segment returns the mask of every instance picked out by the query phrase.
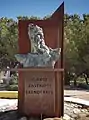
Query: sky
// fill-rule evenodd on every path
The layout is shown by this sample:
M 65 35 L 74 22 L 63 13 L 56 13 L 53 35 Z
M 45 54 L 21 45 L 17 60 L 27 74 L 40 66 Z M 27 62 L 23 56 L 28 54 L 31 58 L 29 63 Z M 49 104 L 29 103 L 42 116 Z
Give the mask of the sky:
M 63 0 L 0 0 L 0 18 L 2 17 L 6 17 L 16 19 L 16 17 L 21 15 L 22 16 L 35 16 L 43 18 L 44 16 L 52 14 L 61 4 L 63 1 Z M 80 16 L 85 13 L 85 14 L 89 13 L 89 0 L 64 0 L 65 10 L 64 8 L 65 12 L 66 13 L 70 14 L 74 14 L 76 13 L 80 15 Z

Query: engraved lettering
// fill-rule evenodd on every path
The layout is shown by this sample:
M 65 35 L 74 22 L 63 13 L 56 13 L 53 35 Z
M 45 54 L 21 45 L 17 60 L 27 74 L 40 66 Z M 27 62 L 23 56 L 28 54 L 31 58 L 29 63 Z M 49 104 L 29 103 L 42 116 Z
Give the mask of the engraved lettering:
M 37 82 L 38 81 L 43 82 L 47 82 L 48 80 L 48 78 L 41 77 L 37 77 L 37 78 L 34 77 L 30 80 L 32 81 L 36 81 Z
M 41 94 L 48 95 L 52 95 L 53 94 L 52 85 L 49 81 L 49 79 L 45 77 L 31 77 L 33 78 L 29 80 L 28 87 L 27 86 L 26 94 L 31 95 L 37 95 Z
M 28 87 L 32 88 L 33 86 L 33 88 L 38 87 L 36 88 L 45 87 L 51 87 L 51 84 L 29 84 Z

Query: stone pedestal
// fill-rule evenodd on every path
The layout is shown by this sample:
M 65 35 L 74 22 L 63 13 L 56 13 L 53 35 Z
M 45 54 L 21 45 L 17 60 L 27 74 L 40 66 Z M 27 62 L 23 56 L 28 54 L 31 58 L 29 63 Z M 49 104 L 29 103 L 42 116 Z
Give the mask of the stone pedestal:
M 19 86 L 20 93 L 19 91 L 19 98 L 20 96 L 19 103 L 19 108 L 20 112 L 26 115 L 30 115 L 39 116 L 42 114 L 44 116 L 57 116 L 61 115 L 61 103 L 62 105 L 61 99 L 61 95 L 62 85 L 61 87 L 62 80 L 59 79 L 60 77 L 61 72 L 63 72 L 63 69 L 47 69 L 43 68 L 31 69 L 27 69 L 23 68 L 25 69 L 20 69 L 19 72 L 21 72 L 22 76 L 22 81 L 18 81 L 20 82 L 21 89 Z M 22 88 L 22 93 L 21 91 Z

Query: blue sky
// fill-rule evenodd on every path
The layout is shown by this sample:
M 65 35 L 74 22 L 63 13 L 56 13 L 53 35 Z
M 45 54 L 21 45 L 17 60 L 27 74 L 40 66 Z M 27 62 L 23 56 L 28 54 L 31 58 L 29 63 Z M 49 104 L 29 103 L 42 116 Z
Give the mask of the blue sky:
M 53 13 L 59 6 L 63 1 L 63 0 L 0 0 L 0 17 L 5 17 L 17 19 L 15 18 L 20 15 L 25 16 L 33 16 L 31 15 L 36 16 L 41 17 L 41 18 L 45 16 Z M 83 13 L 87 13 L 85 14 L 89 13 L 89 0 L 64 0 L 65 5 L 65 13 L 72 14 L 76 13 L 80 15 L 80 17 Z

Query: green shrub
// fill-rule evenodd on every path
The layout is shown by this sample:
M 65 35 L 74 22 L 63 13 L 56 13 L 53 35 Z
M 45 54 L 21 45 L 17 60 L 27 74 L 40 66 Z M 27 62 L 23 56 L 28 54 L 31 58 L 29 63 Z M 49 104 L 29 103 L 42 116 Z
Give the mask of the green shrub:
M 17 75 L 13 75 L 11 80 L 10 81 L 9 85 L 10 84 L 11 85 L 18 84 L 18 76 Z
M 12 78 L 9 83 L 6 87 L 6 90 L 11 91 L 18 91 L 18 76 L 16 74 L 12 76 Z
M 83 89 L 85 89 L 89 90 L 89 85 L 81 83 L 79 83 L 78 86 L 79 87 Z
M 6 90 L 11 91 L 18 91 L 18 85 L 8 85 L 6 88 Z

